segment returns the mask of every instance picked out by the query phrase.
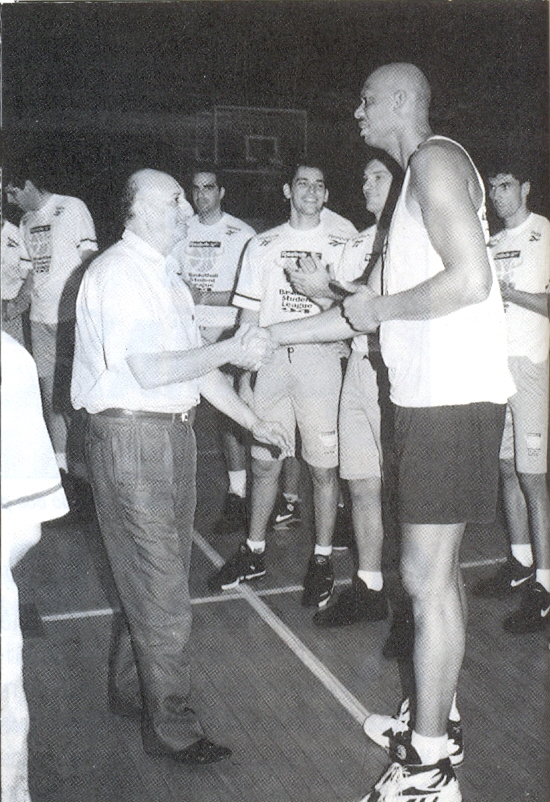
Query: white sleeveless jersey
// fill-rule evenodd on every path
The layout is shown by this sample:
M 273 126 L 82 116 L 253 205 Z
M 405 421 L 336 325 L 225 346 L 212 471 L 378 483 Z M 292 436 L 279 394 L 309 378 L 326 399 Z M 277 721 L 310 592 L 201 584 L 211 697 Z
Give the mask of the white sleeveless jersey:
M 392 401 L 401 407 L 430 407 L 467 404 L 477 402 L 504 403 L 515 390 L 507 365 L 505 317 L 500 292 L 492 259 L 489 254 L 493 281 L 489 296 L 485 301 L 467 306 L 439 318 L 415 321 L 393 320 L 382 323 L 380 333 L 382 354 L 389 371 Z M 391 224 L 383 270 L 383 294 L 395 294 L 409 289 L 429 279 L 444 269 L 443 262 L 431 243 L 425 226 L 409 212 L 406 201 L 410 178 L 408 166 Z M 472 161 L 483 195 L 482 201 L 477 213 L 488 243 L 489 235 L 486 217 L 484 184 Z M 429 138 L 450 142 L 469 156 L 462 146 L 444 137 Z

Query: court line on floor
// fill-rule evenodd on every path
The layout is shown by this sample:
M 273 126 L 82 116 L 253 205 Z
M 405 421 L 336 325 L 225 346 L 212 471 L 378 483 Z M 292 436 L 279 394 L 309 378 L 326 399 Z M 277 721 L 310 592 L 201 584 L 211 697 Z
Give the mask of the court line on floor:
M 110 616 L 119 610 L 115 608 L 103 608 L 39 616 L 43 622 L 52 622 Z M 191 605 L 198 605 L 233 600 L 242 599 L 243 595 L 240 591 L 197 597 L 191 600 Z M 289 585 L 289 586 L 261 589 L 255 589 L 255 594 L 260 597 L 286 594 L 299 592 L 303 589 L 302 585 Z M 505 562 L 506 558 L 489 558 L 485 559 L 461 563 L 463 569 L 482 567 Z M 335 586 L 343 586 L 351 584 L 351 579 L 336 579 Z
M 362 725 L 365 719 L 370 713 L 294 633 L 261 599 L 250 587 L 241 583 L 238 587 L 239 592 L 260 617 L 281 639 L 296 656 L 324 686 L 358 723 Z M 195 531 L 194 542 L 217 569 L 224 565 L 224 560 L 219 554 L 199 533 Z

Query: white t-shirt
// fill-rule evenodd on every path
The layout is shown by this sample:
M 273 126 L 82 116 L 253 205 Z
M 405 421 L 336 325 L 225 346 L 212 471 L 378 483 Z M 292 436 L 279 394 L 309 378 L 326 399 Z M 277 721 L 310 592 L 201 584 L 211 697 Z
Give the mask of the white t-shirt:
M 224 212 L 220 220 L 212 225 L 202 224 L 196 214 L 189 222 L 186 237 L 177 244 L 169 257 L 169 270 L 173 266 L 186 283 L 193 285 L 203 292 L 229 292 L 233 290 L 242 252 L 246 244 L 255 233 L 254 229 L 244 222 Z
M 1 237 L 1 294 L 2 300 L 12 300 L 16 297 L 32 265 L 27 253 L 18 228 L 8 220 L 4 220 L 2 224 Z
M 29 256 L 32 261 L 34 274 L 30 317 L 32 321 L 55 325 L 59 321 L 74 318 L 74 307 L 75 293 L 71 291 L 69 280 L 81 263 L 83 252 L 97 250 L 95 230 L 91 215 L 81 199 L 53 194 L 39 210 L 26 212 L 20 223 L 20 230 Z
M 493 236 L 489 244 L 499 279 L 512 283 L 517 290 L 535 294 L 547 292 L 550 282 L 550 221 L 541 215 L 530 213 L 526 220 L 518 226 L 510 229 L 504 229 Z M 550 342 L 550 322 L 547 317 L 510 302 L 505 303 L 508 351 L 508 356 L 525 356 L 535 363 L 544 362 L 548 357 Z
M 347 241 L 340 261 L 333 271 L 333 276 L 337 282 L 352 282 L 363 274 L 370 260 L 377 230 L 377 226 L 373 225 Z M 358 335 L 353 338 L 352 349 L 362 353 L 369 353 L 368 335 Z
M 133 354 L 184 351 L 199 347 L 201 340 L 195 316 L 195 309 L 188 287 L 176 276 L 167 270 L 165 258 L 133 232 L 125 230 L 122 239 L 94 260 L 84 275 L 77 300 L 75 351 L 71 392 L 74 409 L 83 407 L 91 414 L 110 408 L 173 413 L 185 412 L 199 403 L 198 379 L 150 388 L 141 387 L 128 365 L 127 357 Z
M 321 222 L 314 228 L 305 230 L 293 228 L 289 222 L 254 237 L 250 242 L 243 256 L 242 266 L 233 301 L 235 306 L 260 312 L 259 324 L 264 326 L 317 314 L 322 310 L 305 296 L 295 292 L 286 277 L 285 269 L 295 264 L 297 259 L 311 252 L 333 268 L 340 260 L 346 241 L 357 232 L 353 224 L 342 217 L 337 221 Z
M 54 453 L 44 420 L 36 366 L 30 354 L 3 330 L 1 337 L 2 351 L 1 485 L 2 505 L 2 523 L 8 533 L 24 531 L 26 527 L 63 516 L 69 511 Z

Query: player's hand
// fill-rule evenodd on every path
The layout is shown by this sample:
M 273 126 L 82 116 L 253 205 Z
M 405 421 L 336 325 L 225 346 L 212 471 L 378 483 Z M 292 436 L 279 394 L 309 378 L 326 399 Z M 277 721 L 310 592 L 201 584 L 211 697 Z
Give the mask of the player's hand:
M 375 305 L 372 301 L 379 296 L 373 290 L 366 286 L 362 286 L 356 293 L 347 297 L 343 302 L 343 307 L 346 319 L 355 330 L 359 332 L 374 332 L 382 322 L 377 318 Z
M 253 408 L 254 396 L 254 392 L 251 386 L 251 375 L 248 371 L 240 376 L 239 389 L 238 395 L 244 403 L 251 408 Z
M 259 441 L 274 446 L 280 450 L 283 457 L 292 455 L 292 447 L 290 437 L 288 433 L 280 423 L 276 422 L 268 422 L 261 419 L 257 418 L 251 429 L 254 438 Z
M 514 283 L 509 281 L 505 281 L 501 279 L 499 282 L 500 290 L 502 299 L 509 302 L 513 300 L 511 296 L 512 296 L 515 287 Z
M 287 278 L 295 291 L 311 299 L 318 298 L 330 298 L 331 294 L 329 288 L 330 275 L 328 266 L 323 264 L 317 257 L 310 256 L 301 258 L 300 257 L 299 264 L 287 270 Z
M 237 331 L 234 336 L 233 341 L 236 346 L 236 353 L 231 362 L 236 365 L 252 371 L 258 370 L 263 363 L 269 358 L 277 346 L 273 341 L 268 330 L 247 324 L 243 324 Z

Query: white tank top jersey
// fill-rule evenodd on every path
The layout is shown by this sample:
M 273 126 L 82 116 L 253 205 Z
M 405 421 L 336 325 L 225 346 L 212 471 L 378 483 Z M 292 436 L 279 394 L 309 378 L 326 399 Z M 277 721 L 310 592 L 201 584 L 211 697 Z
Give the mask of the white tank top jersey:
M 392 401 L 402 407 L 428 407 L 461 405 L 478 402 L 505 403 L 515 389 L 507 364 L 505 316 L 494 265 L 489 253 L 493 283 L 486 301 L 466 306 L 442 317 L 424 320 L 393 320 L 382 323 L 380 330 L 382 355 L 389 371 Z M 408 209 L 406 201 L 410 179 L 410 168 L 408 166 L 391 224 L 383 270 L 383 294 L 394 294 L 407 290 L 429 279 L 444 269 L 443 262 L 432 245 L 420 214 L 417 220 Z M 434 136 L 427 141 L 440 140 L 448 142 L 465 153 L 473 166 L 483 194 L 482 201 L 477 213 L 488 243 L 489 238 L 483 182 L 470 157 L 462 146 L 446 137 Z

